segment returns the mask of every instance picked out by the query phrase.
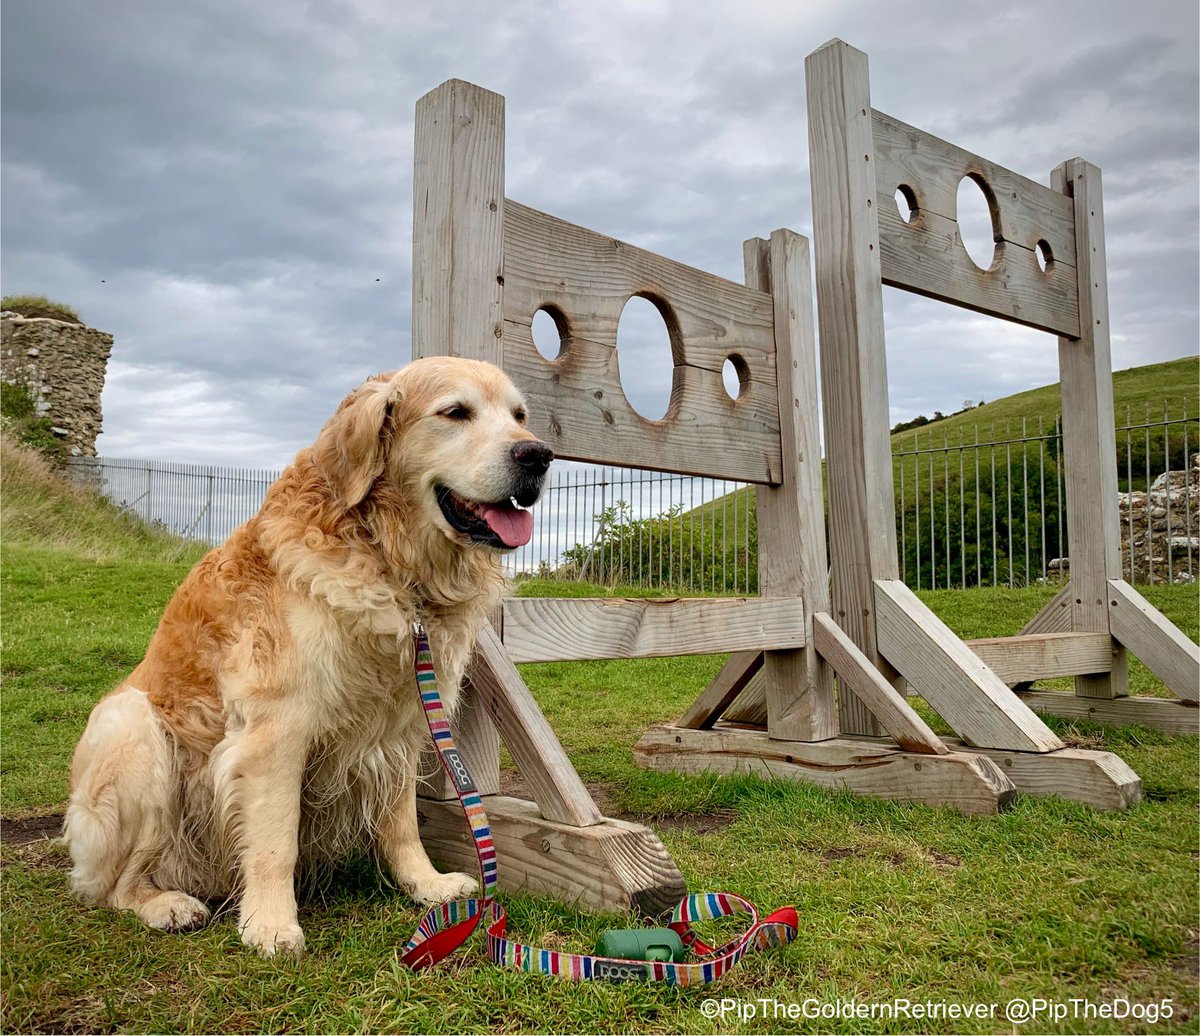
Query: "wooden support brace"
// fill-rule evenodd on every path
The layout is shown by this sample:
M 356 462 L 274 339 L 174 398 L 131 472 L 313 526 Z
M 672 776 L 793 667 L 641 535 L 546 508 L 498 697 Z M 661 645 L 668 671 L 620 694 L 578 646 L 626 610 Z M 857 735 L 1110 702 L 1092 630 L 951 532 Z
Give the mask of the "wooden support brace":
M 876 580 L 877 638 L 882 652 L 968 744 L 1021 751 L 1046 752 L 1064 747 L 1060 740 L 910 589 L 898 580 Z
M 478 687 L 469 678 L 464 681 L 454 722 L 455 741 L 481 794 L 493 794 L 499 792 L 499 735 Z M 446 773 L 432 744 L 428 743 L 422 751 L 419 767 L 418 795 L 424 798 L 457 802 L 457 795 L 452 782 Z
M 1131 651 L 1172 691 L 1183 701 L 1197 703 L 1200 698 L 1200 646 L 1193 642 L 1123 579 L 1108 580 L 1109 598 L 1109 618 L 1112 635 Z
M 746 774 L 798 781 L 879 798 L 950 806 L 966 814 L 993 814 L 1015 795 L 1015 787 L 991 760 L 971 752 L 946 751 L 938 755 L 911 753 L 880 739 L 831 739 L 819 742 L 788 742 L 770 738 L 767 732 L 719 726 L 707 732 L 667 725 L 651 727 L 634 748 L 637 765 L 656 770 L 697 773 Z
M 499 887 L 503 892 L 520 891 L 549 896 L 581 909 L 616 912 L 635 911 L 655 917 L 673 908 L 686 892 L 685 881 L 658 837 L 644 825 L 612 819 L 584 828 L 544 819 L 533 802 L 493 794 L 483 799 L 497 853 Z M 430 856 L 441 864 L 471 873 L 477 866 L 474 844 L 458 803 L 422 800 L 418 804 L 419 833 Z
M 488 623 L 480 632 L 470 672 L 472 684 L 524 778 L 532 789 L 542 815 L 549 820 L 576 826 L 587 826 L 603 821 L 600 812 L 526 685 L 507 654 L 494 629 Z
M 762 668 L 764 652 L 751 650 L 733 654 L 711 682 L 677 722 L 678 726 L 694 729 L 710 729 L 737 697 L 746 685 Z
M 825 613 L 817 613 L 814 617 L 814 643 L 816 648 L 837 673 L 858 695 L 902 748 L 916 753 L 943 754 L 947 751 L 944 744 L 907 702 L 906 698 L 878 673 L 845 632 Z

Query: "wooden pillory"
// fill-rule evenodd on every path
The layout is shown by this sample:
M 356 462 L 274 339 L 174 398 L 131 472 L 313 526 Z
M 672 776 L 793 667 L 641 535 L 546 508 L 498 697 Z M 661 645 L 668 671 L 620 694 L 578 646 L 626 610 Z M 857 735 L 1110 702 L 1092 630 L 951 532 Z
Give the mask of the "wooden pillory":
M 504 199 L 504 98 L 460 80 L 443 83 L 417 105 L 414 198 L 413 355 L 449 354 L 484 359 L 503 367 L 529 398 L 531 427 L 561 458 L 745 481 L 756 486 L 761 598 L 673 600 L 519 599 L 506 601 L 480 637 L 457 724 L 458 741 L 484 794 L 499 850 L 501 882 L 596 908 L 661 910 L 682 894 L 683 880 L 657 837 L 647 827 L 602 817 L 513 663 L 729 652 L 730 660 L 678 723 L 651 728 L 634 749 L 639 764 L 659 769 L 758 773 L 895 799 L 949 804 L 969 813 L 995 812 L 1019 789 L 1118 809 L 1141 799 L 1140 779 L 1112 753 L 1067 749 L 1030 706 L 1074 714 L 1153 724 L 1169 712 L 1195 722 L 1196 711 L 1166 700 L 1126 698 L 1124 645 L 1139 655 L 1178 695 L 1196 703 L 1198 649 L 1120 580 L 1099 171 L 1076 159 L 1055 170 L 1055 190 L 1042 187 L 870 109 L 866 56 L 835 40 L 809 57 L 807 65 L 831 536 L 826 545 L 808 241 L 787 229 L 744 244 L 746 285 L 740 285 Z M 1060 334 L 1072 584 L 1015 639 L 961 642 L 898 579 L 880 284 L 896 285 Z M 620 386 L 615 343 L 621 311 L 635 294 L 653 302 L 669 329 L 674 365 L 670 405 L 662 421 L 647 421 L 633 410 Z M 997 256 L 990 271 L 975 269 L 957 237 L 954 193 L 963 174 L 987 186 L 997 233 Z M 451 791 L 439 775 L 427 782 L 419 808 L 423 838 L 435 857 L 464 867 L 474 858 Z M 534 802 L 498 795 L 500 737 L 532 790 Z M 544 359 L 533 344 L 532 321 L 539 310 L 552 315 L 562 343 L 557 359 Z M 1078 694 L 1015 694 L 1009 685 L 1075 674 Z M 938 738 L 906 698 L 910 683 L 959 735 Z M 901 219 L 892 200 L 897 187 L 915 203 L 911 222 Z M 722 383 L 726 360 L 740 377 L 736 400 Z M 1043 274 L 1034 258 L 1038 247 L 1049 261 Z
M 779 686 L 761 652 L 734 656 L 678 724 L 652 729 L 635 750 L 645 763 L 659 768 L 753 770 L 894 797 L 953 803 L 970 812 L 994 809 L 1016 790 L 1061 796 L 1116 809 L 1140 799 L 1140 781 L 1116 755 L 1066 748 L 1033 710 L 1196 733 L 1200 650 L 1121 578 L 1100 170 L 1077 158 L 1055 168 L 1049 189 L 872 109 L 866 55 L 835 39 L 808 57 L 806 66 L 829 506 L 831 575 L 828 603 L 810 615 L 812 678 Z M 898 579 L 881 285 L 885 283 L 1059 335 L 1071 582 L 1016 637 L 962 642 Z M 980 185 L 989 201 L 997 250 L 989 271 L 977 268 L 961 244 L 956 219 L 956 188 L 965 175 Z M 1128 697 L 1125 648 L 1137 654 L 1181 700 Z M 918 720 L 903 697 L 907 680 L 960 736 L 943 742 Z M 1074 675 L 1077 694 L 1027 691 L 1033 679 Z M 761 252 L 746 252 L 749 282 L 763 284 Z M 836 700 L 822 662 L 836 670 L 840 685 Z M 819 554 L 803 573 L 820 584 Z M 760 489 L 759 548 L 767 541 Z M 912 210 L 902 218 L 894 198 L 898 192 Z M 805 430 L 815 458 L 816 432 Z

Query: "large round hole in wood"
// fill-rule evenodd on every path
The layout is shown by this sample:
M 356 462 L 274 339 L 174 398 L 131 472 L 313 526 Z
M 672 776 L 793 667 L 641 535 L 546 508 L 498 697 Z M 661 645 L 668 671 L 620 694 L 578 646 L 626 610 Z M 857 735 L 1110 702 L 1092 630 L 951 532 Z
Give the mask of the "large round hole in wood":
M 1036 244 L 1035 253 L 1036 258 L 1039 268 L 1042 272 L 1049 272 L 1053 265 L 1054 261 L 1054 257 L 1051 247 L 1048 242 L 1043 239 L 1039 239 Z
M 547 360 L 555 360 L 562 354 L 565 321 L 551 309 L 541 308 L 534 315 L 531 326 L 533 340 L 538 352 Z
M 738 400 L 749 383 L 749 372 L 744 360 L 740 355 L 732 354 L 723 362 L 722 373 L 723 385 L 728 396 L 733 400 Z
M 909 185 L 902 184 L 897 187 L 895 194 L 895 200 L 898 212 L 902 220 L 907 223 L 913 222 L 918 216 L 918 205 L 915 192 Z
M 664 315 L 656 304 L 647 298 L 635 295 L 626 302 L 619 319 L 617 334 L 617 357 L 621 386 L 630 404 L 639 415 L 649 420 L 661 420 L 666 414 L 670 403 L 674 370 L 671 337 Z
M 990 191 L 985 182 L 972 175 L 967 175 L 959 182 L 957 196 L 957 220 L 960 238 L 969 258 L 981 270 L 991 269 L 995 254 L 995 243 L 999 235 L 995 216 L 996 207 Z

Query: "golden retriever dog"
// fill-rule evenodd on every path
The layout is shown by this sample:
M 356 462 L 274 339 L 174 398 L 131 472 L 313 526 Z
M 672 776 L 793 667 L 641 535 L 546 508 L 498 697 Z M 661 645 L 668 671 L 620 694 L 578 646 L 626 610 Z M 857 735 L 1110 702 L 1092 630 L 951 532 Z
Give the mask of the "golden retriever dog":
M 529 541 L 533 526 L 529 508 L 540 495 L 553 453 L 525 428 L 526 403 L 504 374 L 488 363 L 431 357 L 369 380 L 346 398 L 311 447 L 302 450 L 267 493 L 260 511 L 197 565 L 171 599 L 143 660 L 94 710 L 74 754 L 64 834 L 73 859 L 72 888 L 88 904 L 132 910 L 150 927 L 181 931 L 207 922 L 210 900 L 237 898 L 242 940 L 265 956 L 301 953 L 305 939 L 297 919 L 296 875 L 363 845 L 378 853 L 398 885 L 422 905 L 472 894 L 475 878 L 434 869 L 418 837 L 415 796 L 419 754 L 429 738 L 415 684 L 413 625 L 419 619 L 428 631 L 443 698 L 452 712 L 478 630 L 503 590 L 500 555 Z

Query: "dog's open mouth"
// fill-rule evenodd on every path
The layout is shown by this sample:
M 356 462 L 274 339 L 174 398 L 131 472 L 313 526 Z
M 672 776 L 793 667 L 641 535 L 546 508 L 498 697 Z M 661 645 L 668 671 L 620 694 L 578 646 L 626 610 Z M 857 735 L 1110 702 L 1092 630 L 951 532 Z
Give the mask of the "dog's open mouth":
M 473 542 L 501 550 L 515 549 L 528 543 L 532 536 L 533 518 L 531 512 L 518 506 L 512 499 L 496 502 L 470 501 L 445 486 L 437 486 L 435 490 L 438 503 L 443 515 L 452 528 L 470 537 Z

